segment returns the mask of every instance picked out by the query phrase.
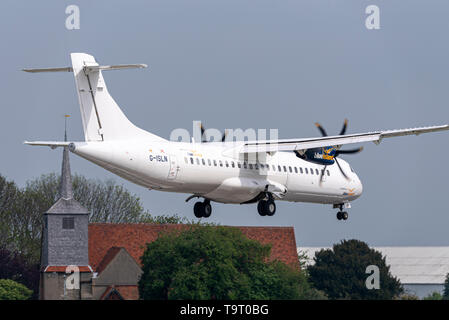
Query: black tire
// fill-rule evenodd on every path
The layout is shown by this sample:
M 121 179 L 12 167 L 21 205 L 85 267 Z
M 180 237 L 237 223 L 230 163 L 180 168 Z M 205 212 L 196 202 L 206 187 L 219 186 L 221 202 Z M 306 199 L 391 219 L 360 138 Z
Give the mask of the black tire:
M 342 218 L 343 220 L 347 220 L 348 218 L 348 213 L 346 212 L 342 212 Z
M 260 216 L 266 216 L 265 205 L 266 201 L 264 200 L 260 200 L 258 203 L 258 204 L 257 208 Z
M 272 200 L 268 200 L 267 202 L 266 200 L 265 209 L 266 215 L 271 216 L 273 216 L 275 214 L 276 210 L 276 205 L 274 201 Z
M 212 207 L 208 201 L 207 203 L 203 203 L 203 217 L 207 218 L 211 216 L 212 211 Z
M 341 211 L 340 210 L 337 214 L 337 218 L 338 220 L 342 220 L 343 216 Z
M 203 202 L 196 202 L 194 206 L 194 213 L 195 217 L 200 218 L 202 218 L 204 215 L 204 206 Z

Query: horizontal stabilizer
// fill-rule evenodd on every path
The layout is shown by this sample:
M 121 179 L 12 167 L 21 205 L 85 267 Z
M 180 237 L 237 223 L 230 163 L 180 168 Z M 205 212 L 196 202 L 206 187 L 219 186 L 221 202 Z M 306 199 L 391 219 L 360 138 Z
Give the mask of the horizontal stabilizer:
M 33 146 L 47 146 L 52 148 L 53 149 L 58 148 L 56 147 L 61 147 L 70 146 L 68 145 L 72 142 L 64 141 L 24 141 L 24 145 L 25 144 Z
M 125 65 L 115 65 L 93 66 L 86 66 L 83 68 L 86 73 L 90 73 L 95 72 L 106 70 L 118 70 L 127 69 L 140 68 L 144 68 L 149 67 L 145 64 L 127 64 Z M 26 69 L 22 69 L 22 71 L 33 73 L 56 72 L 72 72 L 74 68 L 70 67 L 62 67 L 58 68 L 48 68 Z
M 114 65 L 94 66 L 88 66 L 84 67 L 84 70 L 87 72 L 97 72 L 101 70 L 120 70 L 124 69 L 141 68 L 145 68 L 148 66 L 145 64 L 127 64 L 125 65 Z
M 71 72 L 73 71 L 72 67 L 63 67 L 59 68 L 47 68 L 29 69 L 23 69 L 21 70 L 27 72 L 31 73 L 35 73 L 50 72 Z

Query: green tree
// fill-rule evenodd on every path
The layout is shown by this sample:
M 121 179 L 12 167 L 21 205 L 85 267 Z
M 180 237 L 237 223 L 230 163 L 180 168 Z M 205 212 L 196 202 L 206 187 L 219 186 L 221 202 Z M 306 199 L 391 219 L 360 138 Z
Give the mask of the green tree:
M 434 292 L 432 293 L 427 296 L 422 299 L 424 300 L 443 300 L 443 296 L 438 292 Z
M 140 298 L 145 299 L 282 299 L 323 298 L 321 294 L 312 288 L 302 273 L 278 261 L 269 262 L 270 246 L 261 244 L 257 241 L 246 238 L 239 229 L 230 227 L 190 225 L 184 229 L 160 235 L 156 241 L 149 243 L 142 257 L 143 271 L 139 284 Z
M 39 283 L 39 279 L 40 273 L 38 264 L 34 265 L 29 265 L 25 259 L 20 253 L 16 252 L 12 252 L 4 248 L 0 248 L 0 279 L 8 279 L 13 280 L 24 285 L 28 288 L 32 289 L 34 292 L 33 298 L 37 299 L 38 295 Z
M 366 243 L 358 240 L 345 240 L 338 244 L 334 245 L 332 249 L 322 250 L 316 253 L 314 258 L 315 264 L 307 268 L 311 282 L 316 289 L 324 291 L 330 299 L 391 299 L 397 296 L 403 292 L 403 288 L 398 279 L 392 276 L 386 263 L 385 259 L 380 252 L 370 248 Z M 380 289 L 368 289 L 365 282 L 369 274 L 366 273 L 366 268 L 371 265 L 379 267 L 380 285 Z
M 445 300 L 449 300 L 449 272 L 446 276 L 444 287 L 443 298 Z
M 29 289 L 25 286 L 12 280 L 8 279 L 0 279 L 0 300 L 29 300 L 32 295 L 32 290 Z
M 10 242 L 11 235 L 9 222 L 11 221 L 12 209 L 14 205 L 19 189 L 13 181 L 7 181 L 6 178 L 0 175 L 0 244 L 5 245 Z

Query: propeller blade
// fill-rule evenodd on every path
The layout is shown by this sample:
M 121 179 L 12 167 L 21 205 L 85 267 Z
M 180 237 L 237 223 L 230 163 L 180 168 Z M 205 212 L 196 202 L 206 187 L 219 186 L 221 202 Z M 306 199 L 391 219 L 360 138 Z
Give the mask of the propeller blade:
M 315 122 L 315 125 L 319 130 L 321 132 L 322 136 L 327 136 L 327 133 L 323 127 L 317 122 L 316 124 Z
M 203 143 L 207 142 L 206 138 L 204 134 L 205 134 L 205 129 L 202 123 L 200 123 L 201 135 L 201 140 Z
M 228 133 L 228 132 L 229 131 L 225 130 L 222 136 L 222 137 L 221 141 L 224 142 Z
M 327 166 L 328 165 L 325 165 L 323 170 L 321 170 L 320 179 L 320 183 L 319 181 L 320 186 L 321 186 L 323 179 Z
M 348 121 L 349 120 L 345 119 L 344 124 L 341 130 L 339 135 L 344 135 L 346 131 L 348 123 Z
M 336 153 L 335 157 L 336 156 L 337 156 L 341 154 L 353 154 L 361 152 L 363 149 L 363 147 L 360 147 L 360 148 L 344 150 L 337 150 Z
M 340 165 L 337 158 L 334 158 L 334 159 L 338 166 L 343 176 L 348 180 L 350 180 L 350 179 L 346 174 Z

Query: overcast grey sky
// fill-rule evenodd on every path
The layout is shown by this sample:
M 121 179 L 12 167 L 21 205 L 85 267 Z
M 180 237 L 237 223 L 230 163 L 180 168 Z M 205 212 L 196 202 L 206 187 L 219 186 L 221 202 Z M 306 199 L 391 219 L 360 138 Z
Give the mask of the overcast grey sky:
M 1 145 L 0 173 L 22 186 L 31 178 L 50 172 L 59 172 L 62 151 L 22 145 L 23 140 L 59 140 L 63 138 L 64 114 L 70 114 L 69 140 L 83 140 L 83 134 L 73 76 L 65 73 L 33 75 L 18 71 L 25 67 L 68 66 L 70 52 L 89 52 L 102 64 L 147 63 L 148 69 L 107 72 L 104 76 L 110 92 L 130 120 L 140 127 L 167 138 L 175 127 L 191 129 L 193 120 L 201 120 L 209 128 L 278 128 L 281 139 L 319 136 L 313 123 L 320 120 L 329 133 L 338 133 L 345 117 L 349 119 L 349 133 L 449 123 L 449 18 L 449 1 L 314 0 L 302 1 L 232 1 L 133 1 L 42 1 L 2 0 L 0 4 L 1 73 L 0 82 L 2 104 L 0 120 Z M 448 245 L 449 212 L 447 208 L 448 186 L 449 132 L 384 140 L 381 145 L 367 144 L 363 153 L 347 158 L 364 183 L 364 195 L 353 203 L 348 222 L 337 221 L 331 206 L 279 202 L 275 217 L 259 217 L 255 205 L 232 205 L 214 204 L 211 221 L 227 225 L 271 225 L 294 226 L 298 246 L 329 246 L 343 239 L 356 238 L 377 246 L 398 245 Z M 103 179 L 112 177 L 140 196 L 145 206 L 154 214 L 175 214 L 193 218 L 193 201 L 185 204 L 186 195 L 150 191 L 130 183 L 72 154 L 72 170 L 86 176 Z M 380 30 L 368 30 L 365 26 L 365 8 L 372 3 L 380 8 Z M 81 18 L 79 30 L 67 30 L 65 8 L 71 4 L 79 5 Z

